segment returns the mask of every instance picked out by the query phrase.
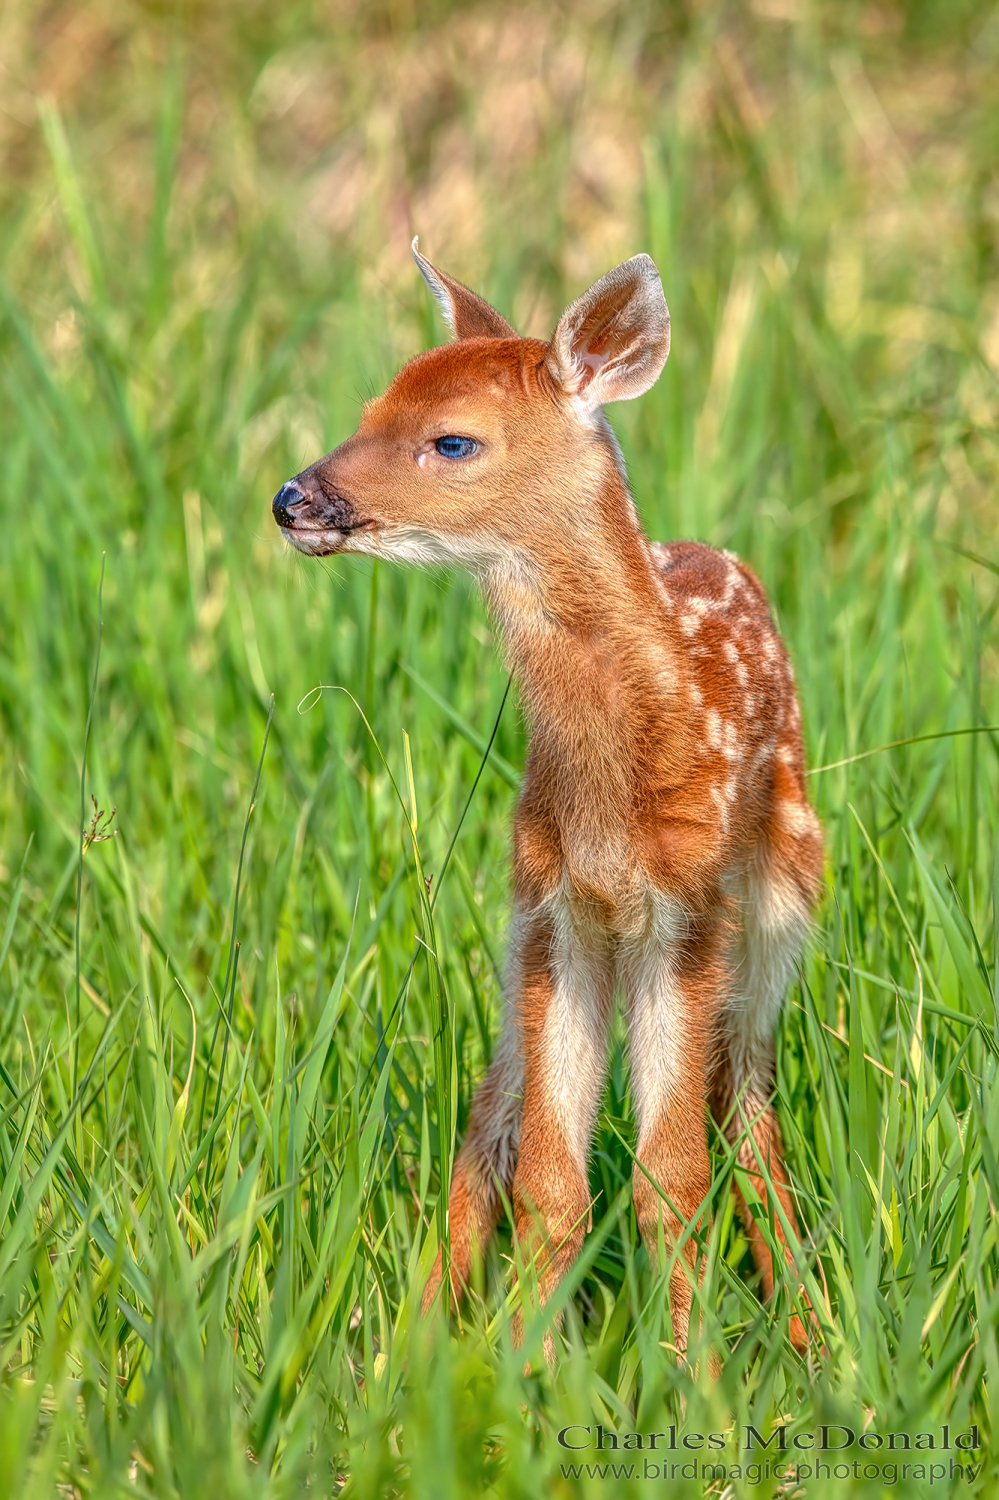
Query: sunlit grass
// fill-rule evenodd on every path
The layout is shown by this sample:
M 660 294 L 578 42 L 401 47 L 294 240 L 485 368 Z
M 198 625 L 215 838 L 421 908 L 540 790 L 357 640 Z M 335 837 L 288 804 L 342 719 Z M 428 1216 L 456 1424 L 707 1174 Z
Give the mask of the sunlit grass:
M 540 13 L 457 10 L 436 28 L 387 11 L 370 23 L 288 14 L 288 32 L 214 10 L 188 49 L 133 18 L 133 80 L 112 46 L 77 33 L 117 112 L 97 122 L 89 96 L 45 100 L 11 159 L 23 173 L 0 239 L 3 525 L 0 531 L 0 856 L 0 1495 L 293 1495 L 642 1493 L 643 1479 L 570 1478 L 555 1434 L 565 1426 L 736 1433 L 783 1419 L 803 1433 L 823 1422 L 905 1433 L 982 1430 L 999 1377 L 997 865 L 995 505 L 999 350 L 991 111 L 998 49 L 984 11 L 957 22 L 836 8 L 792 22 L 764 7 L 738 31 L 709 11 L 544 21 Z M 781 1027 L 778 1108 L 808 1241 L 803 1269 L 825 1340 L 802 1362 L 788 1344 L 789 1288 L 764 1307 L 728 1189 L 733 1164 L 719 1139 L 701 1286 L 702 1338 L 724 1357 L 717 1381 L 672 1357 L 666 1296 L 640 1245 L 629 1193 L 634 1127 L 619 1031 L 591 1163 L 594 1228 L 566 1292 L 563 1356 L 557 1370 L 525 1376 L 508 1334 L 505 1231 L 458 1323 L 424 1325 L 417 1306 L 438 1235 L 441 1168 L 496 1036 L 508 899 L 508 841 L 524 736 L 490 623 L 466 581 L 357 562 L 311 564 L 284 552 L 267 512 L 278 483 L 353 429 L 361 400 L 439 331 L 405 254 L 410 226 L 433 255 L 534 331 L 614 257 L 647 248 L 660 264 L 673 318 L 673 354 L 658 388 L 614 418 L 650 534 L 701 536 L 745 555 L 770 590 L 797 669 L 813 767 L 812 788 L 829 837 L 828 892 Z M 435 93 L 414 82 L 391 129 L 383 90 L 438 69 Z M 701 1494 L 703 1482 L 676 1477 L 671 1492 Z M 500 132 L 516 105 L 531 129 Z M 734 1494 L 775 1493 L 739 1477 Z

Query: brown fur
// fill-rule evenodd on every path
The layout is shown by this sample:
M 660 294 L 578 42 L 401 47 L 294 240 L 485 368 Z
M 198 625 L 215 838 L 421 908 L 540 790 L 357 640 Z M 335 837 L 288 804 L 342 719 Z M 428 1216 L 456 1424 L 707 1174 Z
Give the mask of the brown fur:
M 640 1124 L 634 1198 L 643 1235 L 655 1257 L 661 1226 L 667 1249 L 699 1215 L 709 1184 L 705 1110 L 712 1108 L 764 1199 L 758 1150 L 794 1235 L 798 1235 L 773 1106 L 773 1031 L 782 994 L 820 884 L 823 841 L 805 792 L 800 718 L 791 669 L 758 581 L 743 563 L 699 543 L 650 544 L 638 522 L 601 403 L 639 394 L 656 378 L 668 351 L 669 321 L 655 269 L 645 256 L 617 268 L 565 314 L 550 344 L 517 338 L 489 306 L 417 257 L 458 338 L 415 358 L 366 409 L 356 435 L 282 488 L 274 512 L 290 540 L 310 554 L 350 551 L 469 565 L 499 619 L 532 736 L 513 830 L 515 907 L 506 1033 L 475 1100 L 450 1199 L 451 1286 L 460 1293 L 510 1194 L 520 1249 L 535 1256 L 543 1300 L 579 1252 L 590 1206 L 585 1153 L 599 1097 L 614 990 L 624 988 Z M 684 1348 L 691 1305 L 691 1275 L 677 1265 L 670 1282 L 676 1344 Z M 766 1240 L 740 1194 L 740 1204 L 767 1295 L 775 1282 Z M 469 434 L 478 445 L 474 456 L 456 461 L 439 455 L 435 441 L 446 434 Z M 444 1276 L 439 1257 L 424 1300 L 430 1307 Z M 806 1331 L 795 1318 L 791 1335 L 800 1346 Z

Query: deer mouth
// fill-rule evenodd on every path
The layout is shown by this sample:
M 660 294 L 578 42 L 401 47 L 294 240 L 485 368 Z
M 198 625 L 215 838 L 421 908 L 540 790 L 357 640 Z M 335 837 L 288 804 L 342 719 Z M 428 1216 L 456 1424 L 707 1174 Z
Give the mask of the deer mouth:
M 272 512 L 276 523 L 289 543 L 307 555 L 326 556 L 341 550 L 352 532 L 371 528 L 372 523 L 361 518 L 347 499 L 338 493 L 305 491 L 296 479 L 283 484 L 272 502 Z

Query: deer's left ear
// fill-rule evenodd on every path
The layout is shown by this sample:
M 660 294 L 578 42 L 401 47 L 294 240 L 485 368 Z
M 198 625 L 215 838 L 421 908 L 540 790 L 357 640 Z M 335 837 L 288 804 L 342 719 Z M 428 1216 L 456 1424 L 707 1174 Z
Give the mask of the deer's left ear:
M 411 247 L 413 257 L 428 286 L 438 302 L 455 339 L 459 340 L 473 338 L 517 338 L 516 332 L 489 303 L 464 286 L 436 268 L 418 249 L 418 237 L 414 237 Z
M 588 410 L 609 402 L 637 397 L 652 386 L 664 367 L 670 348 L 670 318 L 659 275 L 651 256 L 639 254 L 609 271 L 563 313 L 552 336 L 546 363 L 560 386 Z

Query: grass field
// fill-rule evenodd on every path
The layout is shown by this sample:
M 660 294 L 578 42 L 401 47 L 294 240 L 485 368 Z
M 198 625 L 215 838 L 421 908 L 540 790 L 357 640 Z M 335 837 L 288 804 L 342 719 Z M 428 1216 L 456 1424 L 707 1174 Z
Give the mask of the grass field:
M 972 1462 L 983 1495 L 999 1474 L 989 1409 L 999 1387 L 999 831 L 996 488 L 999 464 L 999 19 L 987 4 L 674 6 L 204 5 L 171 24 L 166 6 L 10 3 L 0 18 L 0 476 L 0 1346 L 0 1496 L 451 1496 L 636 1495 L 667 1491 L 637 1463 L 633 1477 L 566 1468 L 609 1455 L 559 1447 L 560 1428 L 726 1433 L 726 1449 L 670 1455 L 738 1466 L 732 1476 L 676 1474 L 669 1494 L 774 1495 L 781 1481 L 746 1469 L 745 1425 L 934 1435 L 932 1453 L 849 1449 L 849 1477 L 804 1478 L 807 1495 L 969 1493 L 968 1477 L 901 1475 L 902 1461 Z M 514 693 L 498 718 L 507 683 L 489 622 L 468 581 L 354 560 L 317 564 L 289 555 L 268 515 L 278 484 L 354 430 L 360 401 L 442 332 L 407 253 L 414 230 L 428 254 L 485 293 L 526 332 L 547 334 L 562 304 L 617 260 L 645 248 L 657 258 L 672 313 L 673 353 L 660 383 L 640 403 L 611 411 L 651 535 L 700 537 L 741 552 L 770 589 L 801 687 L 816 803 L 828 834 L 827 893 L 779 1034 L 779 1113 L 809 1243 L 807 1277 L 826 1342 L 802 1361 L 787 1342 L 788 1289 L 765 1307 L 729 1195 L 732 1165 L 716 1139 L 712 1226 L 704 1241 L 703 1337 L 725 1356 L 719 1380 L 676 1366 L 663 1289 L 641 1248 L 629 1195 L 634 1129 L 619 1032 L 592 1160 L 594 1230 L 570 1285 L 560 1364 L 526 1376 L 510 1342 L 504 1283 L 507 1230 L 459 1324 L 421 1323 L 418 1296 L 439 1236 L 439 1184 L 496 1035 L 508 894 L 508 831 L 524 746 Z M 952 1437 L 979 1425 L 978 1450 L 938 1452 L 946 1423 Z

